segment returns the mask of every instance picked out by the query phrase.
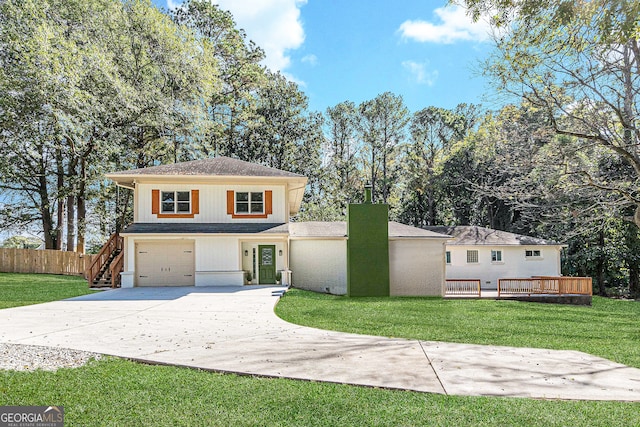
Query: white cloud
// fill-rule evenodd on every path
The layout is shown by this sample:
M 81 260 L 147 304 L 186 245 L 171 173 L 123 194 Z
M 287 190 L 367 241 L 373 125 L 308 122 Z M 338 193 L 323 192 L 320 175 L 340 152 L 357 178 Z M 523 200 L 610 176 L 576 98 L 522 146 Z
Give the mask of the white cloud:
M 178 1 L 168 0 L 166 1 L 167 5 L 167 8 L 171 10 L 176 8 L 180 6 L 182 4 L 182 0 Z
M 287 51 L 297 49 L 303 44 L 305 36 L 300 17 L 300 7 L 306 4 L 307 0 L 211 0 L 213 4 L 217 4 L 222 10 L 227 10 L 231 12 L 238 27 L 245 30 L 248 39 L 253 41 L 266 52 L 266 57 L 263 64 L 274 71 L 283 71 L 290 65 L 291 59 Z M 182 0 L 167 0 L 167 8 L 173 9 L 182 5 Z
M 491 28 L 488 21 L 482 18 L 475 22 L 466 14 L 466 8 L 455 5 L 453 6 L 447 6 L 435 9 L 434 14 L 440 22 L 433 23 L 421 20 L 408 20 L 402 23 L 398 31 L 401 33 L 402 38 L 422 42 L 449 44 L 459 41 L 471 41 L 484 42 L 490 40 Z
M 308 54 L 310 55 L 305 55 L 305 56 L 301 58 L 301 62 L 304 63 L 306 63 L 312 66 L 314 66 L 316 65 L 318 60 L 316 56 L 312 54 Z
M 408 60 L 402 62 L 402 66 L 410 73 L 414 81 L 419 84 L 423 84 L 429 86 L 433 86 L 439 75 L 438 69 L 432 71 L 428 70 L 428 63 L 420 63 L 413 61 Z
M 300 7 L 306 4 L 306 0 L 216 0 L 221 9 L 228 10 L 232 13 L 238 26 L 246 31 L 248 38 L 265 50 L 266 58 L 263 62 L 269 69 L 282 71 L 290 65 L 291 60 L 286 51 L 299 48 L 303 44 L 305 36 L 300 17 Z

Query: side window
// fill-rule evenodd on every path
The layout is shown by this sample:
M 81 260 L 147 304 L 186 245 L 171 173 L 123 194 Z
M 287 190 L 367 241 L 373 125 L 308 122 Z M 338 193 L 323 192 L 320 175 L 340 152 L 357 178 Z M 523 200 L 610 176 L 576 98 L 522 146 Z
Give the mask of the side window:
M 500 250 L 492 250 L 491 253 L 491 261 L 494 262 L 502 262 L 502 251 Z
M 541 256 L 541 251 L 539 250 L 525 250 L 525 257 L 528 258 L 540 258 Z
M 191 199 L 189 191 L 161 191 L 161 213 L 166 214 L 187 214 L 191 212 Z
M 240 214 L 264 214 L 264 194 L 261 192 L 235 192 L 235 213 Z
M 467 250 L 467 263 L 478 263 L 478 250 Z
M 451 264 L 451 253 L 450 251 L 446 251 L 445 258 L 446 256 L 446 264 Z

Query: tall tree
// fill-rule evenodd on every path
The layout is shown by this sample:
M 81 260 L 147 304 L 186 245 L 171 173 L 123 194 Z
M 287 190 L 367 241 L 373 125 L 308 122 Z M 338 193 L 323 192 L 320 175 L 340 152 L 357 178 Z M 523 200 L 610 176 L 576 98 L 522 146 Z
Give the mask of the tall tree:
M 443 163 L 452 146 L 463 139 L 475 124 L 478 107 L 461 104 L 453 110 L 434 107 L 429 107 L 414 113 L 409 127 L 411 136 L 411 142 L 407 147 L 403 160 L 403 173 L 402 202 L 399 208 L 399 219 L 416 226 L 433 225 L 449 222 L 446 213 L 452 211 L 445 199 L 449 197 L 454 197 L 458 190 L 454 184 L 447 188 L 444 184 L 451 178 L 443 174 Z
M 203 48 L 215 61 L 217 65 L 216 75 L 221 83 L 208 99 L 209 109 L 206 135 L 199 148 L 205 156 L 217 154 L 243 157 L 242 148 L 242 136 L 251 122 L 256 108 L 255 91 L 267 83 L 266 71 L 259 63 L 264 57 L 264 52 L 252 42 L 247 40 L 246 34 L 238 28 L 230 12 L 221 10 L 218 6 L 207 0 L 188 0 L 171 12 L 174 21 L 194 30 L 197 36 L 202 42 Z
M 401 96 L 386 92 L 371 100 L 363 102 L 359 107 L 360 116 L 359 131 L 363 149 L 362 153 L 368 169 L 367 178 L 372 186 L 373 198 L 380 197 L 383 203 L 389 202 L 392 190 L 395 186 L 398 167 L 396 159 L 398 153 L 396 149 L 398 145 L 405 142 L 406 125 L 409 119 L 409 113 Z
M 621 217 L 629 207 L 634 213 L 625 217 L 640 227 L 640 19 L 640 1 L 539 2 L 484 0 L 466 0 L 465 3 L 476 18 L 482 13 L 493 13 L 495 25 L 508 26 L 509 30 L 496 40 L 495 54 L 487 61 L 485 69 L 500 91 L 524 97 L 530 104 L 544 112 L 556 133 L 573 139 L 573 150 L 565 150 L 563 157 L 555 159 L 563 170 L 562 176 L 569 192 L 583 192 Z M 595 151 L 597 155 L 623 165 L 630 172 L 624 175 L 606 174 L 602 170 L 590 168 L 580 157 L 583 152 Z
M 214 63 L 203 55 L 191 32 L 174 24 L 146 0 L 117 1 L 109 0 L 65 1 L 59 0 L 27 1 L 21 2 L 8 1 L 0 3 L 0 69 L 0 116 L 2 131 L 0 139 L 5 156 L 0 162 L 3 173 L 0 185 L 26 202 L 22 216 L 28 222 L 41 221 L 46 248 L 61 248 L 63 221 L 67 221 L 67 248 L 73 250 L 73 242 L 77 240 L 79 250 L 83 251 L 87 209 L 86 201 L 90 190 L 108 160 L 118 159 L 117 164 L 145 164 L 157 158 L 157 154 L 149 154 L 149 143 L 164 141 L 168 125 L 176 135 L 176 123 L 192 123 L 197 121 L 183 119 L 204 111 L 202 103 L 212 85 Z
M 354 202 L 360 193 L 362 185 L 358 165 L 357 126 L 358 118 L 356 105 L 352 102 L 346 101 L 338 104 L 334 107 L 327 108 L 325 115 L 325 133 L 326 137 L 324 151 L 324 170 L 325 174 L 324 185 L 324 202 L 333 208 L 335 219 L 343 219 L 346 215 L 347 204 Z

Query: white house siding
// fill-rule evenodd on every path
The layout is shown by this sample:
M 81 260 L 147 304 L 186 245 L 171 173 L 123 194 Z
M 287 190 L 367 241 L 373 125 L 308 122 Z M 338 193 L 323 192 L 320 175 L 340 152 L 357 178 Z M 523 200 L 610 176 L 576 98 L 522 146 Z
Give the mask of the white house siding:
M 327 292 L 338 295 L 344 295 L 347 291 L 347 265 L 346 261 L 347 245 L 346 239 L 304 239 L 304 240 L 290 240 L 290 262 L 292 273 L 292 282 L 295 287 L 318 292 Z
M 443 296 L 445 276 L 444 263 L 444 244 L 443 240 L 413 239 L 389 240 L 390 278 L 390 296 Z
M 244 285 L 243 250 L 243 245 L 249 245 L 248 249 L 254 244 L 256 248 L 261 244 L 276 245 L 276 270 L 286 269 L 286 238 L 266 238 L 262 240 L 253 240 L 249 242 L 244 241 L 247 237 L 241 235 L 237 236 L 165 235 L 154 236 L 150 235 L 143 236 L 125 236 L 125 264 L 122 276 L 122 287 L 132 287 L 138 285 L 135 272 L 136 260 L 135 242 L 157 242 L 165 245 L 168 251 L 176 241 L 194 241 L 195 262 L 194 281 L 195 286 L 240 286 Z M 281 249 L 284 255 L 279 255 Z M 152 281 L 152 277 L 146 281 Z
M 389 241 L 390 277 L 390 295 L 395 296 L 443 296 L 445 272 L 444 267 L 444 244 L 443 240 L 411 239 L 399 239 Z M 343 295 L 347 293 L 346 251 L 347 239 L 297 239 L 290 242 L 290 260 L 294 286 L 303 289 L 320 292 L 327 292 L 338 295 Z
M 491 290 L 497 289 L 498 278 L 525 278 L 533 276 L 557 276 L 561 275 L 560 258 L 560 246 L 550 246 L 468 246 L 449 245 L 447 249 L 451 255 L 451 263 L 446 266 L 446 279 L 481 279 L 482 289 Z M 478 263 L 467 263 L 467 250 L 478 250 Z M 491 262 L 491 250 L 502 250 L 502 262 Z M 525 258 L 525 250 L 540 250 L 542 256 L 538 258 Z
M 158 184 L 138 183 L 136 187 L 136 215 L 135 222 L 147 223 L 164 222 L 209 223 L 250 222 L 283 223 L 289 221 L 286 210 L 285 185 L 221 185 L 199 184 Z M 152 214 L 152 193 L 154 189 L 162 191 L 184 191 L 199 190 L 199 214 L 192 218 L 180 218 L 158 219 L 156 215 Z M 227 190 L 247 192 L 261 192 L 267 190 L 272 190 L 272 207 L 273 213 L 265 219 L 233 219 L 227 213 Z

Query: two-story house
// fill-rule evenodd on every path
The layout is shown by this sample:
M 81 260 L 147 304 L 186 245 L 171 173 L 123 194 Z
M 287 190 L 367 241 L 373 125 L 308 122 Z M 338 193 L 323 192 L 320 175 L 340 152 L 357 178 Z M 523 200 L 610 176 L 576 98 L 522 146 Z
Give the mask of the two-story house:
M 121 276 L 121 287 L 146 286 L 237 286 L 245 284 L 249 272 L 253 284 L 274 284 L 279 271 L 283 284 L 288 284 L 293 270 L 293 284 L 308 289 L 344 294 L 347 288 L 347 236 L 345 223 L 290 223 L 290 218 L 299 211 L 307 180 L 304 176 L 226 157 L 214 158 L 112 173 L 105 175 L 118 185 L 134 191 L 134 222 L 123 230 L 124 267 Z M 391 222 L 388 228 L 389 239 L 390 287 L 391 295 L 443 295 L 445 274 L 445 243 L 449 236 Z
M 288 270 L 288 231 L 284 226 L 299 209 L 307 180 L 304 176 L 224 157 L 151 167 L 107 174 L 118 185 L 134 191 L 134 222 L 121 233 L 124 238 L 124 270 L 121 275 L 123 287 L 141 286 L 178 285 L 192 286 L 243 285 L 248 271 L 252 274 L 253 284 L 275 284 L 277 270 Z

